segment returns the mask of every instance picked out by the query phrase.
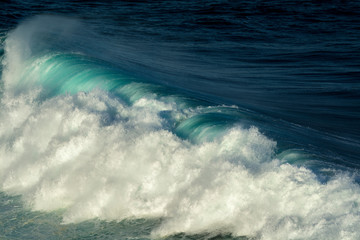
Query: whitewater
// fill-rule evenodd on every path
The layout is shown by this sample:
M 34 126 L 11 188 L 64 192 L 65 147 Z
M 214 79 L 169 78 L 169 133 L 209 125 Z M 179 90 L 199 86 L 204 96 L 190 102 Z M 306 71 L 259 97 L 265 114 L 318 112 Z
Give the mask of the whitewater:
M 260 130 L 261 123 L 251 122 L 252 112 L 242 107 L 214 102 L 205 97 L 197 97 L 192 93 L 139 78 L 109 62 L 101 50 L 93 52 L 94 48 L 83 43 L 91 36 L 80 20 L 53 16 L 37 16 L 23 22 L 4 37 L 4 55 L 2 61 L 0 121 L 0 188 L 4 202 L 18 201 L 17 219 L 24 218 L 30 214 L 39 214 L 47 219 L 36 222 L 36 216 L 31 221 L 41 230 L 41 225 L 51 221 L 54 229 L 79 226 L 85 222 L 97 221 L 101 224 L 135 221 L 138 230 L 144 226 L 148 231 L 133 237 L 151 239 L 193 236 L 204 238 L 216 236 L 244 237 L 250 239 L 360 239 L 360 188 L 356 180 L 356 171 L 344 170 L 327 165 L 317 168 L 297 163 L 315 158 L 300 149 L 279 147 L 276 138 L 270 137 Z M 48 239 L 56 235 L 43 235 L 38 238 Z M 0 207 L 0 214 L 10 210 Z M 55 239 L 72 236 L 64 234 Z

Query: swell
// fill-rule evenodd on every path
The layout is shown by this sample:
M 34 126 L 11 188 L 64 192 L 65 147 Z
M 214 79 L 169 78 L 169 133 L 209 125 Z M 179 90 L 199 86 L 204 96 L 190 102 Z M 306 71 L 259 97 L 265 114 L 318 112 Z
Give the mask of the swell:
M 322 170 L 331 176 L 325 181 L 320 181 L 319 176 L 307 168 L 288 163 L 304 158 L 300 151 L 289 150 L 277 155 L 277 143 L 264 135 L 254 126 L 242 123 L 246 115 L 235 107 L 210 104 L 162 86 L 130 77 L 127 73 L 107 63 L 88 56 L 71 45 L 61 45 L 55 40 L 61 37 L 72 39 L 72 31 L 77 31 L 79 23 L 55 17 L 38 17 L 21 25 L 7 36 L 5 48 L 4 69 L 2 79 L 5 88 L 0 107 L 0 169 L 1 189 L 9 194 L 20 194 L 29 208 L 34 210 L 53 211 L 62 209 L 63 223 L 75 223 L 96 218 L 106 220 L 142 219 L 161 219 L 161 223 L 151 231 L 154 237 L 183 233 L 192 234 L 212 232 L 266 239 L 300 238 L 309 239 L 358 239 L 360 235 L 360 188 L 350 173 L 330 168 Z M 49 28 L 42 23 L 46 21 L 55 23 Z M 64 21 L 75 29 L 64 29 Z

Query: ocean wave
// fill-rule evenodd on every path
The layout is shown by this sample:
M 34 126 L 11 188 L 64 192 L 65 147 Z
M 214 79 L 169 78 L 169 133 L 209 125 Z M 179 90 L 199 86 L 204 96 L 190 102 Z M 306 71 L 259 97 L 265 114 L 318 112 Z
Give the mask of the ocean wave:
M 61 17 L 36 17 L 21 25 L 7 36 L 2 80 L 4 84 L 4 95 L 1 100 L 0 115 L 0 168 L 1 190 L 9 194 L 20 194 L 28 206 L 33 210 L 52 211 L 63 209 L 63 223 L 75 223 L 94 218 L 119 221 L 124 219 L 155 218 L 162 219 L 160 226 L 153 230 L 153 237 L 184 233 L 191 234 L 212 232 L 266 239 L 298 238 L 303 239 L 360 239 L 360 188 L 349 173 L 339 172 L 325 182 L 320 181 L 317 175 L 308 168 L 289 164 L 298 153 L 289 150 L 280 157 L 276 152 L 277 143 L 266 136 L 255 126 L 242 126 L 236 107 L 211 105 L 179 94 L 161 86 L 130 77 L 119 69 L 67 47 L 37 44 L 39 33 L 42 39 L 48 34 L 71 36 L 71 31 L 64 30 Z M 44 20 L 56 22 L 50 29 L 43 24 Z

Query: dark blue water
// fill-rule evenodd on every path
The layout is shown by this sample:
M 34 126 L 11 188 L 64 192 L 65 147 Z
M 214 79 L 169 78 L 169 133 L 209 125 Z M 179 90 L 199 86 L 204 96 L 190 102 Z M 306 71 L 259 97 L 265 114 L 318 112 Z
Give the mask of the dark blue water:
M 15 219 L 11 224 L 13 231 L 2 229 L 0 235 L 6 238 L 60 238 L 79 237 L 119 239 L 132 238 L 138 239 L 163 237 L 204 239 L 213 237 L 232 238 L 244 236 L 259 239 L 357 239 L 360 234 L 359 183 L 360 148 L 360 3 L 355 1 L 229 1 L 216 1 L 52 1 L 3 1 L 0 10 L 0 30 L 2 63 L 0 125 L 0 172 L 2 193 L 0 211 Z M 19 220 L 18 215 L 33 222 L 33 227 L 24 228 L 24 220 Z M 50 224 L 50 228 L 37 237 L 32 234 Z M 54 234 L 61 228 L 67 228 L 62 233 Z

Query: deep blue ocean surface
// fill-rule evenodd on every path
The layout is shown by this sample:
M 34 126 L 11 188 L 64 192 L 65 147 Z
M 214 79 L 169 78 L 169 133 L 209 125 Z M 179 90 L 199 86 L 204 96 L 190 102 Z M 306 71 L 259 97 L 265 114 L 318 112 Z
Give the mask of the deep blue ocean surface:
M 343 0 L 321 1 L 89 1 L 8 1 L 0 2 L 0 72 L 0 238 L 9 239 L 360 239 L 360 2 Z

